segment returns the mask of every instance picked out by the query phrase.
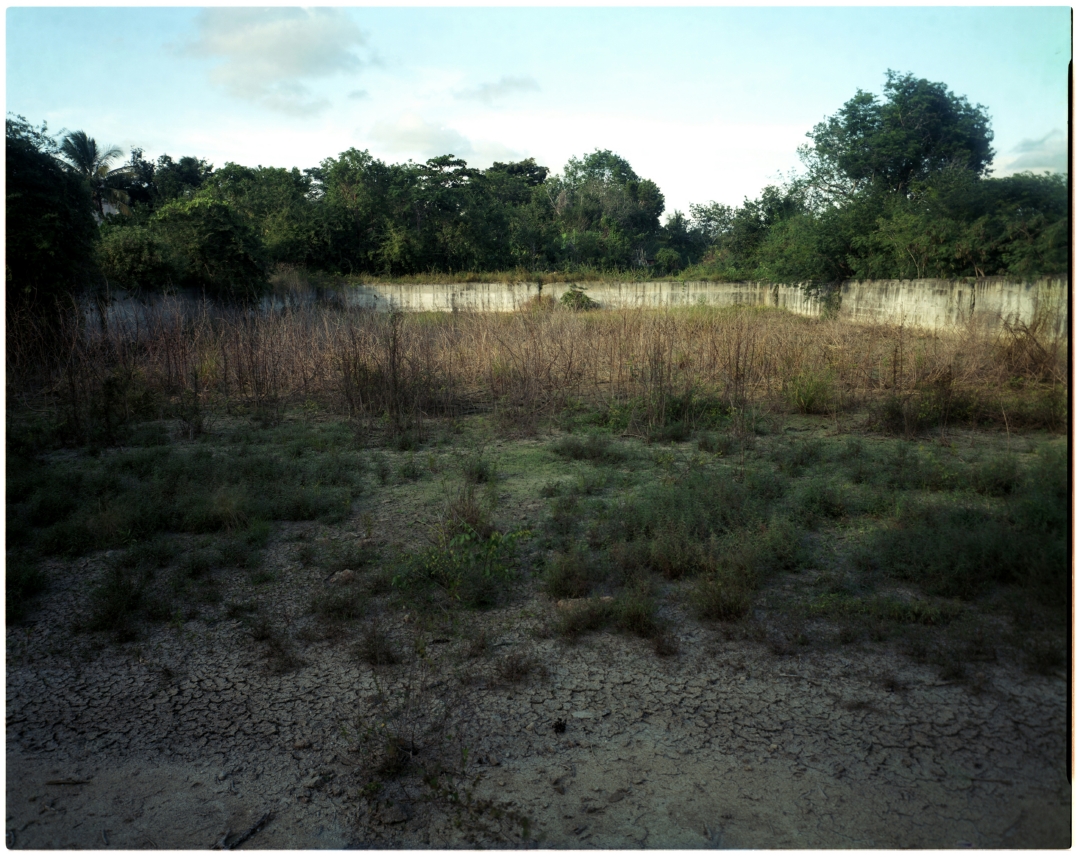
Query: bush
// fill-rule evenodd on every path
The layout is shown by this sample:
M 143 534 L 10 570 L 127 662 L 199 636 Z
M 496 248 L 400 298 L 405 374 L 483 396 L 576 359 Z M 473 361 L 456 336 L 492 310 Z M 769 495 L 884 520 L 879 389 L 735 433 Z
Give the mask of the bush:
M 580 549 L 564 553 L 556 553 L 546 565 L 543 575 L 542 589 L 553 598 L 579 598 L 587 595 L 599 578 L 594 561 Z
M 743 617 L 749 612 L 755 588 L 737 575 L 720 573 L 715 576 L 701 578 L 691 591 L 690 600 L 695 611 L 700 618 L 708 620 L 735 620 Z
M 584 288 L 576 284 L 570 284 L 569 288 L 566 290 L 560 298 L 560 304 L 564 307 L 573 311 L 580 311 L 598 308 L 599 304 L 590 298 L 585 292 Z
M 615 463 L 621 461 L 625 458 L 625 453 L 620 449 L 613 446 L 610 437 L 596 433 L 588 434 L 584 439 L 577 436 L 571 435 L 565 436 L 556 441 L 551 448 L 557 455 L 571 460 L 586 461 L 594 463 Z
M 804 369 L 791 378 L 785 386 L 784 394 L 789 405 L 799 412 L 806 414 L 827 414 L 835 405 L 835 389 L 836 377 L 834 371 L 827 369 Z
M 516 543 L 529 533 L 523 532 L 505 534 L 493 531 L 484 539 L 476 531 L 466 531 L 446 540 L 440 545 L 407 559 L 401 572 L 394 577 L 393 585 L 401 591 L 421 590 L 433 584 L 440 588 L 450 600 L 474 608 L 487 608 L 495 605 L 516 575 Z
M 202 197 L 188 199 L 179 199 L 162 206 L 155 214 L 151 222 L 154 233 L 160 236 L 173 258 L 179 260 L 179 274 L 184 284 L 214 298 L 235 299 L 251 299 L 267 292 L 269 268 L 262 240 L 227 203 Z
M 1069 509 L 1067 457 L 1061 445 L 1044 450 L 1035 466 L 1012 492 L 1009 505 L 1002 509 L 960 506 L 935 501 L 914 505 L 896 523 L 873 536 L 861 559 L 863 565 L 876 566 L 896 577 L 917 581 L 929 594 L 973 599 L 995 584 L 1013 586 L 1045 606 L 1056 610 L 1069 603 L 1068 517 Z
M 110 282 L 132 293 L 143 291 L 165 291 L 180 281 L 183 262 L 175 257 L 169 245 L 148 226 L 120 226 L 105 224 L 101 229 L 102 237 L 99 247 L 99 256 L 103 274 Z

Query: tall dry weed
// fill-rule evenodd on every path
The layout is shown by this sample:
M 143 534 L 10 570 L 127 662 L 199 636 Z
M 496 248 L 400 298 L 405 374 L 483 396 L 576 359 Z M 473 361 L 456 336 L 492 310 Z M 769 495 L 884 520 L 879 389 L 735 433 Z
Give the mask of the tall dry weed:
M 1067 372 L 1065 340 L 1039 322 L 1007 326 L 998 336 L 977 330 L 924 331 L 901 325 L 865 325 L 831 319 L 810 319 L 761 308 L 622 309 L 596 312 L 434 313 L 390 314 L 315 303 L 269 310 L 164 302 L 101 326 L 75 320 L 48 335 L 24 320 L 8 319 L 8 394 L 22 401 L 49 401 L 62 412 L 73 436 L 114 432 L 117 425 L 149 410 L 154 402 L 221 403 L 272 421 L 292 402 L 315 400 L 331 410 L 371 423 L 382 420 L 395 432 L 422 431 L 426 418 L 495 408 L 507 427 L 529 427 L 565 408 L 570 399 L 629 411 L 635 430 L 648 434 L 684 412 L 687 403 L 703 396 L 731 410 L 791 408 L 820 412 L 870 408 L 891 402 L 901 410 L 932 400 L 946 420 L 984 419 L 1010 407 L 1001 391 L 1045 387 L 1060 399 Z

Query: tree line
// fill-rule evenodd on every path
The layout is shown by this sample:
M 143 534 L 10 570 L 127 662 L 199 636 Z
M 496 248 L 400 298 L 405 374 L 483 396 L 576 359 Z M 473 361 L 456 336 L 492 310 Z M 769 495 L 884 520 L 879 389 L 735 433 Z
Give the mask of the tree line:
M 531 159 L 476 169 L 450 153 L 421 163 L 389 164 L 353 147 L 309 169 L 212 165 L 194 156 L 148 160 L 138 148 L 120 165 L 122 153 L 77 130 L 55 138 L 18 116 L 7 119 L 7 299 L 38 304 L 103 283 L 137 292 L 189 288 L 220 299 L 257 296 L 275 266 L 289 265 L 346 276 L 509 271 L 625 272 L 640 276 L 825 283 L 851 278 L 981 277 L 1000 273 L 1022 277 L 1064 273 L 1068 268 L 1069 234 L 1066 178 L 1058 174 L 989 177 L 993 138 L 987 109 L 949 91 L 946 85 L 889 71 L 881 97 L 862 91 L 812 129 L 799 153 L 804 169 L 735 207 L 712 202 L 669 214 L 661 223 L 666 201 L 657 183 L 638 175 L 624 158 L 604 149 L 570 160 L 558 175 Z

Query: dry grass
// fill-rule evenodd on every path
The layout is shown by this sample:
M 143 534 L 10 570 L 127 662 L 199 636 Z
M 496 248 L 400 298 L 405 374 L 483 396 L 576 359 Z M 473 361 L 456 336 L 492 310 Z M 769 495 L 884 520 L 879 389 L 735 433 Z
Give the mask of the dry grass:
M 493 407 L 521 422 L 554 415 L 574 402 L 625 414 L 627 432 L 652 438 L 673 419 L 693 419 L 695 402 L 723 411 L 759 408 L 834 413 L 880 409 L 884 427 L 900 431 L 940 422 L 975 422 L 1064 428 L 1067 341 L 1045 334 L 1038 321 L 987 335 L 974 329 L 930 332 L 901 327 L 804 318 L 765 308 L 632 309 L 577 313 L 564 311 L 507 313 L 385 314 L 317 304 L 273 312 L 165 302 L 136 319 L 114 319 L 106 331 L 99 324 L 65 325 L 48 349 L 45 333 L 26 320 L 9 319 L 7 395 L 26 404 L 53 401 L 62 431 L 73 440 L 113 440 L 120 427 L 139 416 L 174 415 L 193 436 L 204 429 L 208 411 L 222 406 L 272 424 L 288 404 L 315 403 L 372 427 L 378 425 L 423 439 L 427 417 L 459 415 Z

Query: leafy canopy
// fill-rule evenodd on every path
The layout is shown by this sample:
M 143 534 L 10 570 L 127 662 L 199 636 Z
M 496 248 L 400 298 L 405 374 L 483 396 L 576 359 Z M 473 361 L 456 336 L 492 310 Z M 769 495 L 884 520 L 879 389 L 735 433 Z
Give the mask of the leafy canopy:
M 987 108 L 952 93 L 945 85 L 888 70 L 883 100 L 861 90 L 836 113 L 815 126 L 807 136 L 813 141 L 799 150 L 808 169 L 810 182 L 827 200 L 836 201 L 873 187 L 897 193 L 905 193 L 915 181 L 924 180 L 948 167 L 958 167 L 984 176 L 995 153 L 990 145 L 993 138 Z

